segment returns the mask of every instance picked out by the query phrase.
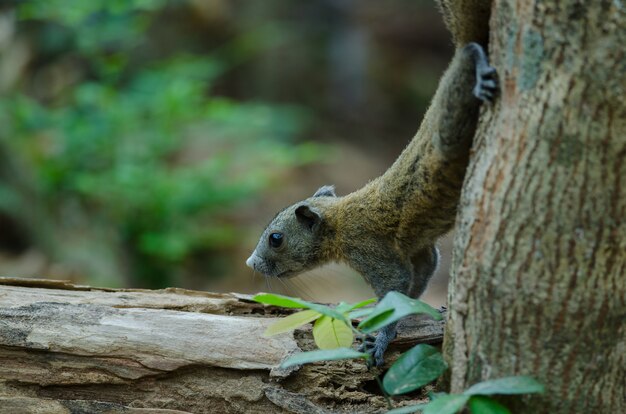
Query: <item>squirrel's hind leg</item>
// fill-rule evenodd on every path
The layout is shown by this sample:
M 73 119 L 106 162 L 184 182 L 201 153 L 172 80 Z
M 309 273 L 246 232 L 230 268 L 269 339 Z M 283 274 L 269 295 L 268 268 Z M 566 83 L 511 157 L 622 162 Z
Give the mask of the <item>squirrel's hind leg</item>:
M 429 281 L 436 271 L 439 265 L 440 259 L 439 249 L 434 244 L 418 251 L 412 256 L 411 261 L 413 268 L 413 276 L 407 295 L 416 299 L 420 297 L 426 288 Z

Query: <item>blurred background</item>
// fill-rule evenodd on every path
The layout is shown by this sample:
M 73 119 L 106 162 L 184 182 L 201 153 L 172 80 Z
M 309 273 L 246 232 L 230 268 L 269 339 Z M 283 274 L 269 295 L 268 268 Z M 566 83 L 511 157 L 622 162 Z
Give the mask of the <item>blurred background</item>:
M 65 279 L 95 286 L 153 288 L 172 286 L 217 291 L 272 291 L 320 301 L 354 300 L 374 296 L 359 276 L 344 266 L 332 265 L 286 281 L 265 281 L 244 265 L 264 227 L 279 208 L 311 195 L 322 184 L 336 184 L 338 195 L 354 191 L 386 169 L 412 137 L 454 49 L 433 0 L 131 0 L 0 0 L 0 275 Z M 444 240 L 444 265 L 424 296 L 433 305 L 444 304 L 449 242 Z

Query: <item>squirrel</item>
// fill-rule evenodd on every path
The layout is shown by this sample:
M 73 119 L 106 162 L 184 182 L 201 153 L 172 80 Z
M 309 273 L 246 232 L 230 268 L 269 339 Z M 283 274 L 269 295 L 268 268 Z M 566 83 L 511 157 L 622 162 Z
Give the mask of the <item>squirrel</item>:
M 379 298 L 393 290 L 418 299 L 440 262 L 436 240 L 452 228 L 477 121 L 481 102 L 492 102 L 498 90 L 495 69 L 489 65 L 483 48 L 478 43 L 470 43 L 458 50 L 441 80 L 431 104 L 416 135 L 390 168 L 382 175 L 351 194 L 338 198 L 333 186 L 322 186 L 310 197 L 281 210 L 265 229 L 255 250 L 245 264 L 268 277 L 284 278 L 293 276 L 331 261 L 344 262 L 364 276 Z M 396 325 L 392 324 L 381 330 L 375 338 L 364 341 L 362 348 L 373 355 L 376 365 L 382 365 L 384 352 L 396 333 Z

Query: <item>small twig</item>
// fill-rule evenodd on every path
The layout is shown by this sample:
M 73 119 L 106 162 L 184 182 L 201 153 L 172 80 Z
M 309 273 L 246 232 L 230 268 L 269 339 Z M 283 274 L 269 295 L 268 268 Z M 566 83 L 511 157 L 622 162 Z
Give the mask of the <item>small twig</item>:
M 382 382 L 379 376 L 380 375 L 375 375 L 375 378 L 384 397 L 387 403 L 388 409 L 390 410 L 394 408 L 392 402 L 391 396 L 387 393 L 383 386 Z

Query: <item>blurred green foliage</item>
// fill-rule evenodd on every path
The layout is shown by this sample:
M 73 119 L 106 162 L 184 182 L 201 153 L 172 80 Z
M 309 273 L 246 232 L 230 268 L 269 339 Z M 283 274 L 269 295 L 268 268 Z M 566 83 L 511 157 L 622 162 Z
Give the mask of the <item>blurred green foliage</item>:
M 222 57 L 179 52 L 141 60 L 135 55 L 143 44 L 158 12 L 179 2 L 163 0 L 34 0 L 19 3 L 17 13 L 22 22 L 37 22 L 40 26 L 40 46 L 57 60 L 62 56 L 81 63 L 81 73 L 51 94 L 27 88 L 17 88 L 0 99 L 0 139 L 29 169 L 43 204 L 58 218 L 65 204 L 71 202 L 74 210 L 117 232 L 131 261 L 132 284 L 156 288 L 172 283 L 173 268 L 195 254 L 217 252 L 236 243 L 242 230 L 228 215 L 234 207 L 262 191 L 286 168 L 319 160 L 322 154 L 321 146 L 293 141 L 308 127 L 307 113 L 300 108 L 236 101 L 212 94 L 212 86 L 232 65 Z M 11 187 L 4 185 L 1 207 L 10 215 L 22 207 L 11 196 Z

